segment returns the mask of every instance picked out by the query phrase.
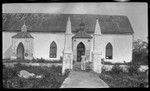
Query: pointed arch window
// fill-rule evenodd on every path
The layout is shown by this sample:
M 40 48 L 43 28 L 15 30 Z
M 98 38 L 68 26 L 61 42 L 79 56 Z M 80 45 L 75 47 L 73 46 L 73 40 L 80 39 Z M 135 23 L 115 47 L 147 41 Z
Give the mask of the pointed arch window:
M 17 50 L 17 59 L 24 59 L 24 46 L 22 42 L 21 41 L 18 45 Z
M 111 43 L 108 43 L 106 46 L 106 59 L 112 59 L 113 53 L 113 49 Z
M 52 58 L 56 58 L 57 54 L 57 46 L 55 42 L 53 41 L 50 45 L 50 53 L 49 57 Z

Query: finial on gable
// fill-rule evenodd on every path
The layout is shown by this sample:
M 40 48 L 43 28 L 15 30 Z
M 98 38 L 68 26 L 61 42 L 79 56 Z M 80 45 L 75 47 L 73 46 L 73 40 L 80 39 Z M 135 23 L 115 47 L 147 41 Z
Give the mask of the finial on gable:
M 25 25 L 25 21 L 22 27 L 21 28 L 22 33 L 23 32 L 27 32 L 27 26 Z

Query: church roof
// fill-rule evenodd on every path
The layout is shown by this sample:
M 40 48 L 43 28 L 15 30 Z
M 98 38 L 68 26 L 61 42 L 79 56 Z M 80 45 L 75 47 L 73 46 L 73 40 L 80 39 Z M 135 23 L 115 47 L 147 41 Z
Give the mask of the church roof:
M 25 32 L 20 32 L 15 35 L 11 37 L 13 38 L 34 38 L 29 34 L 31 33 Z
M 76 33 L 80 23 L 81 23 L 82 20 L 85 24 L 85 31 L 88 33 L 94 33 L 95 29 L 96 19 L 98 17 L 102 35 L 103 34 L 132 34 L 133 32 L 133 30 L 130 23 L 128 18 L 127 17 L 127 16 L 109 15 L 100 15 L 82 14 L 55 14 L 37 13 L 4 13 L 2 14 L 3 18 L 3 31 L 10 31 L 8 32 L 15 31 L 20 32 L 21 27 L 25 20 L 27 27 L 28 25 L 28 32 L 65 32 L 66 30 L 66 26 L 69 15 L 70 16 L 72 32 Z
M 74 38 L 92 38 L 91 35 L 90 35 L 84 31 L 80 31 L 76 33 L 73 37 Z

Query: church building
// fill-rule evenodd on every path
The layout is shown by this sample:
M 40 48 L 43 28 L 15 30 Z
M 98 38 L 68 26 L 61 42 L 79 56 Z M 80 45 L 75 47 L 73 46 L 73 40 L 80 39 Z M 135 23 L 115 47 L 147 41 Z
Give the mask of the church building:
M 3 13 L 3 28 L 2 32 L 3 40 L 3 59 L 9 59 L 7 58 L 14 59 L 27 59 L 31 60 L 34 58 L 41 58 L 55 61 L 60 60 L 61 56 L 63 59 L 63 71 L 66 69 L 73 69 L 73 62 L 81 62 L 81 58 L 84 54 L 87 62 L 92 62 L 94 71 L 100 73 L 101 71 L 101 60 L 113 63 L 118 63 L 131 62 L 132 58 L 132 49 L 133 35 L 134 33 L 129 20 L 127 16 L 117 15 L 105 15 L 83 14 L 58 14 L 38 13 Z

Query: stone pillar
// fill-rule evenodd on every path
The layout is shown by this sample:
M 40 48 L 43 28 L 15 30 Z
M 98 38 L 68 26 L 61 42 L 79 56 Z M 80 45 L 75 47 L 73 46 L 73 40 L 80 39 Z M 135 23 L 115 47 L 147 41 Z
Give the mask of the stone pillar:
M 65 37 L 65 42 L 63 56 L 63 61 L 62 70 L 62 74 L 64 74 L 66 69 L 72 69 L 73 61 L 72 63 L 73 59 L 72 46 L 72 38 L 71 25 L 70 18 L 69 16 L 67 23 Z
M 98 72 L 96 73 L 101 73 L 102 64 L 101 63 L 101 53 L 99 52 L 95 52 L 94 50 L 93 55 L 93 71 Z
M 72 69 L 73 60 L 72 59 L 72 53 L 65 53 L 64 51 L 63 58 L 62 70 L 62 74 L 64 74 L 66 69 Z
M 100 48 L 101 50 L 100 45 L 98 41 L 101 41 L 101 36 L 100 38 L 101 34 L 101 31 L 98 19 L 96 19 L 96 22 L 94 35 L 93 38 L 94 36 L 93 43 L 93 48 L 94 46 L 93 50 L 93 54 L 92 52 L 93 58 L 93 71 L 98 72 L 96 73 L 101 73 L 102 64 L 101 63 L 101 52 Z

